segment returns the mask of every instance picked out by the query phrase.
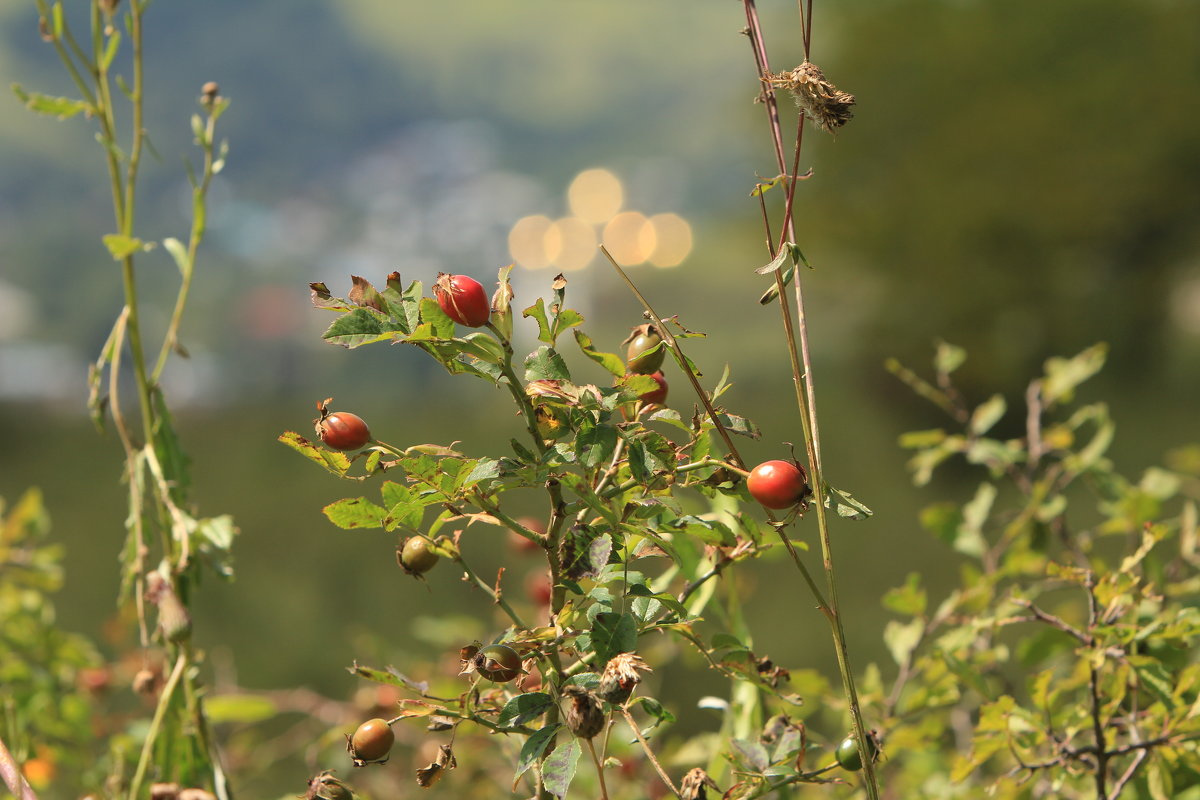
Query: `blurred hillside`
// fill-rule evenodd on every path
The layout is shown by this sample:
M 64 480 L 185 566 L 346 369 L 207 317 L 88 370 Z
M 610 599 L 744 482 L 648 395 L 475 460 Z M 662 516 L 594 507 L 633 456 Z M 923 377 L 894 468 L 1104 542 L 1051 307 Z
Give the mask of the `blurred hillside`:
M 729 363 L 735 384 L 727 402 L 760 423 L 766 435 L 747 455 L 764 458 L 799 436 L 776 309 L 757 305 L 765 254 L 753 182 L 776 174 L 739 4 L 672 0 L 391 3 L 383 0 L 155 3 L 148 14 L 148 128 L 159 158 L 146 160 L 138 231 L 144 240 L 186 235 L 188 199 L 180 155 L 192 156 L 188 120 L 203 82 L 216 79 L 232 103 L 220 126 L 232 149 L 217 185 L 183 340 L 193 358 L 173 363 L 166 376 L 205 513 L 232 513 L 240 525 L 237 584 L 205 590 L 198 639 L 228 646 L 247 686 L 313 685 L 332 694 L 350 692 L 346 652 L 392 660 L 445 645 L 414 608 L 430 599 L 425 587 L 400 581 L 385 540 L 333 530 L 318 509 L 349 491 L 273 441 L 285 429 L 305 431 L 320 397 L 364 414 L 387 442 L 462 440 L 471 454 L 502 446 L 518 424 L 492 391 L 435 371 L 415 350 L 379 346 L 348 352 L 319 341 L 327 319 L 309 306 L 307 282 L 321 280 L 343 293 L 353 273 L 379 283 L 390 270 L 429 284 L 440 269 L 468 273 L 490 284 L 498 267 L 513 261 L 508 235 L 521 218 L 568 214 L 567 188 L 581 170 L 603 166 L 622 182 L 624 210 L 682 216 L 694 237 L 690 256 L 676 268 L 636 267 L 631 273 L 660 310 L 709 335 L 688 350 L 713 382 Z M 880 0 L 863 4 L 817 3 L 813 60 L 858 100 L 857 116 L 835 139 L 808 130 L 801 169 L 815 169 L 798 194 L 799 242 L 817 270 L 805 276 L 828 461 L 833 478 L 880 512 L 838 542 L 854 573 L 846 587 L 852 651 L 880 655 L 878 596 L 912 569 L 951 573 L 954 559 L 916 526 L 916 510 L 940 496 L 912 489 L 895 436 L 943 421 L 881 369 L 885 355 L 922 367 L 936 337 L 969 347 L 963 379 L 979 400 L 996 390 L 1010 397 L 1009 431 L 1021 432 L 1019 393 L 1047 355 L 1076 353 L 1099 339 L 1112 343 L 1110 365 L 1088 396 L 1112 401 L 1119 426 L 1116 454 L 1134 475 L 1172 446 L 1200 438 L 1193 398 L 1200 385 L 1200 3 L 1185 0 Z M 95 435 L 84 419 L 85 375 L 123 302 L 113 264 L 98 237 L 113 230 L 100 152 L 85 121 L 37 118 L 10 95 L 0 112 L 0 416 L 0 497 L 40 484 L 68 552 L 68 592 L 59 605 L 64 625 L 94 631 L 112 607 L 123 513 L 116 440 Z M 71 92 L 30 4 L 0 4 L 0 77 L 53 95 Z M 599 260 L 569 274 L 568 300 L 588 317 L 585 328 L 601 346 L 614 351 L 641 309 Z M 777 660 L 828 659 L 772 623 L 796 614 L 748 584 L 765 646 Z M 161 249 L 140 259 L 150 328 L 164 326 L 178 273 Z M 774 69 L 800 61 L 794 2 L 761 9 Z M 434 596 L 470 622 L 481 604 L 449 578 L 433 584 Z M 547 292 L 553 266 L 514 275 L 520 304 Z M 503 550 L 495 540 L 478 545 L 494 568 Z M 799 623 L 825 637 L 816 614 Z

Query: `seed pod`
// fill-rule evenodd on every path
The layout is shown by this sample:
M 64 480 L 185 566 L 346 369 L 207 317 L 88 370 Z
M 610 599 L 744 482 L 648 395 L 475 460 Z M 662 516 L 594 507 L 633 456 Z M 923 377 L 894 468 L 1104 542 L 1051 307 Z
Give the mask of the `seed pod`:
M 192 623 L 189 612 L 177 595 L 172 584 L 158 572 L 151 572 L 146 579 L 146 599 L 158 605 L 158 627 L 167 641 L 177 643 L 187 640 L 190 636 Z
M 582 686 L 570 685 L 563 689 L 563 696 L 566 701 L 565 720 L 573 734 L 580 738 L 591 739 L 603 730 L 605 723 L 605 716 L 597 696 Z
M 628 700 L 633 690 L 641 682 L 639 671 L 653 671 L 637 654 L 627 653 L 620 653 L 608 661 L 601 675 L 597 692 L 598 696 L 605 701 L 615 705 L 623 704 Z
M 308 780 L 308 788 L 303 800 L 354 800 L 355 796 L 349 787 L 333 775 L 332 771 L 326 770 Z
M 173 643 L 180 643 L 190 638 L 192 624 L 190 615 L 183 604 L 173 592 L 167 592 L 163 597 L 159 605 L 159 626 L 167 640 Z
M 409 575 L 420 576 L 432 569 L 439 560 L 439 555 L 430 549 L 430 540 L 420 534 L 406 539 L 401 547 L 397 549 L 397 562 Z
M 713 779 L 701 768 L 693 768 L 682 780 L 680 786 L 680 795 L 683 800 L 707 800 L 707 788 L 719 792 L 719 788 Z

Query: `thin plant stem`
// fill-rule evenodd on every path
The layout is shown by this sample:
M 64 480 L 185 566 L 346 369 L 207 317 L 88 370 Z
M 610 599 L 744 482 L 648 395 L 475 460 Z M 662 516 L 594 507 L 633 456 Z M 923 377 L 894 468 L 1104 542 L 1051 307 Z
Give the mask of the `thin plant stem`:
M 206 198 L 214 173 L 213 138 L 215 134 L 215 115 L 210 111 L 205 130 L 205 138 L 201 145 L 204 152 L 204 162 L 201 180 L 193 189 L 193 215 L 185 263 L 180 265 L 182 280 L 169 324 L 151 378 L 157 384 L 172 350 L 178 349 L 178 332 L 189 295 L 192 282 L 197 251 L 206 231 Z
M 816 407 L 815 385 L 800 272 L 797 268 L 793 279 L 797 319 L 793 327 L 781 273 L 776 272 L 777 287 L 797 395 L 797 403 L 805 435 L 828 598 L 827 612 L 844 689 L 864 770 L 864 781 L 870 800 L 878 800 L 879 792 L 872 756 L 868 748 L 867 735 L 851 667 L 837 598 L 835 570 L 826 507 L 827 488 L 823 477 L 819 428 Z M 758 74 L 767 106 L 770 131 L 780 172 L 785 173 L 787 168 L 782 145 L 782 133 L 775 93 L 767 80 L 770 72 L 764 41 L 754 0 L 743 0 Z M 793 197 L 797 180 L 794 172 L 789 178 L 789 189 L 783 235 L 795 241 Z M 806 56 L 810 52 L 812 11 L 810 0 L 803 20 Z M 805 120 L 802 114 L 798 124 L 795 159 L 798 164 Z M 796 361 L 797 339 L 799 339 L 800 361 Z
M 135 773 L 130 785 L 129 798 L 135 800 L 139 798 L 143 781 L 153 754 L 153 748 L 164 718 L 173 698 L 174 693 L 188 664 L 188 659 L 185 653 L 181 652 L 169 677 L 160 693 L 157 707 L 145 740 Z
M 596 768 L 601 792 L 601 800 L 608 800 L 608 794 L 605 780 L 603 772 L 603 767 L 597 754 L 592 739 L 587 739 L 586 743 L 593 762 Z
M 1 739 L 0 741 L 0 773 L 13 796 L 19 800 L 38 800 L 37 795 L 27 781 L 21 771 L 20 767 Z
M 622 707 L 621 712 L 634 735 L 663 782 L 677 798 L 681 798 L 680 793 L 658 760 L 649 744 L 642 735 L 639 728 L 627 707 Z
M 468 579 L 490 596 L 494 602 L 498 605 L 519 629 L 527 629 L 526 625 L 521 618 L 503 597 L 503 593 L 499 592 L 478 576 L 460 555 L 456 560 Z
M 601 244 L 600 249 L 652 318 L 661 332 L 664 340 L 672 350 L 680 367 L 688 377 L 694 390 L 704 406 L 709 418 L 720 434 L 734 465 L 741 471 L 745 471 L 745 463 L 711 401 L 691 369 L 676 339 L 662 323 L 660 318 L 641 292 L 605 247 Z M 800 558 L 793 544 L 784 531 L 783 526 L 768 509 L 767 518 L 775 529 L 797 568 L 817 601 L 820 608 L 827 613 L 828 605 L 806 566 Z

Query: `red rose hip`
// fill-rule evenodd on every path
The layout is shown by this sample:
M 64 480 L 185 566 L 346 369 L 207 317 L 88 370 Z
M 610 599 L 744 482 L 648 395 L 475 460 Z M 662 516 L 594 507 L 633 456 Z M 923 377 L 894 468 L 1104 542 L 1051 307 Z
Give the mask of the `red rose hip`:
M 315 429 L 322 441 L 331 448 L 342 451 L 356 450 L 365 446 L 372 438 L 368 427 L 364 421 L 356 415 L 348 412 L 328 412 L 328 404 L 331 398 L 317 404 L 320 414 L 319 418 L 314 421 Z
M 457 323 L 472 328 L 481 327 L 488 323 L 491 315 L 491 305 L 482 284 L 468 276 L 440 273 L 433 288 L 435 297 L 440 307 L 445 314 Z
M 747 487 L 752 497 L 767 508 L 779 510 L 789 508 L 800 502 L 808 493 L 807 476 L 802 468 L 791 462 L 779 460 L 772 460 L 760 464 L 752 470 L 747 481 Z

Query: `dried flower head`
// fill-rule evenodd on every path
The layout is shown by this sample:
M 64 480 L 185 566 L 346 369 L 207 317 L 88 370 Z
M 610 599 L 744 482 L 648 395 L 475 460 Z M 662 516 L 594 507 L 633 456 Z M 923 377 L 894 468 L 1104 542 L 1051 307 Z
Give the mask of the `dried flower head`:
M 192 625 L 191 617 L 186 607 L 176 593 L 171 583 L 158 572 L 153 572 L 146 576 L 145 598 L 158 606 L 158 622 L 160 630 L 167 641 L 176 643 L 186 640 L 190 636 Z
M 601 699 L 613 704 L 621 704 L 628 700 L 633 690 L 640 682 L 639 670 L 648 672 L 652 670 L 639 655 L 629 653 L 620 653 L 608 661 L 601 675 L 597 693 Z
M 563 697 L 567 701 L 564 715 L 568 727 L 578 738 L 591 739 L 604 728 L 605 718 L 599 699 L 590 691 L 578 685 L 568 685 L 563 690 Z
M 185 788 L 180 791 L 176 800 L 216 800 L 214 795 L 206 790 L 197 788 Z
M 303 800 L 354 800 L 354 795 L 351 789 L 344 783 L 335 777 L 331 770 L 326 770 L 309 779 L 307 791 Z
M 683 800 L 707 800 L 707 788 L 719 792 L 719 788 L 713 779 L 701 768 L 697 767 L 691 770 L 683 779 L 680 785 L 680 795 Z
M 842 126 L 852 118 L 855 99 L 853 95 L 840 90 L 827 80 L 822 70 L 810 62 L 806 61 L 792 70 L 770 75 L 765 79 L 772 87 L 785 89 L 791 93 L 800 109 L 821 128 L 830 133 Z
M 178 783 L 169 783 L 161 782 L 152 784 L 150 788 L 150 800 L 177 800 L 180 789 Z

